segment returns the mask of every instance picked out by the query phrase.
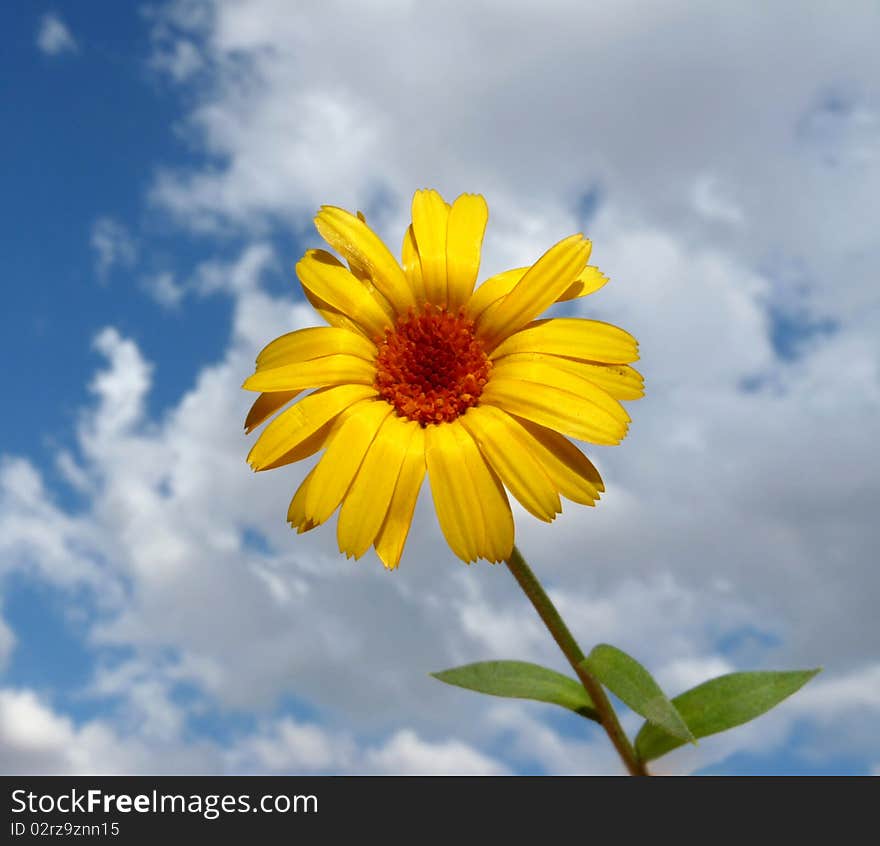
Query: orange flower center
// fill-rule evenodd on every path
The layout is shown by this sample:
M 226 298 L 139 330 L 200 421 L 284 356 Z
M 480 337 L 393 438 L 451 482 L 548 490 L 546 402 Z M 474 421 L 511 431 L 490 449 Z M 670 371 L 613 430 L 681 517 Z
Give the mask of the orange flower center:
M 487 381 L 491 364 L 484 352 L 482 343 L 475 337 L 473 321 L 465 317 L 463 310 L 451 314 L 446 308 L 425 304 L 423 311 L 399 317 L 395 328 L 386 330 L 385 337 L 377 341 L 378 350 L 376 386 L 381 396 L 395 407 L 399 415 L 418 422 L 424 427 L 431 423 L 450 422 L 476 404 Z

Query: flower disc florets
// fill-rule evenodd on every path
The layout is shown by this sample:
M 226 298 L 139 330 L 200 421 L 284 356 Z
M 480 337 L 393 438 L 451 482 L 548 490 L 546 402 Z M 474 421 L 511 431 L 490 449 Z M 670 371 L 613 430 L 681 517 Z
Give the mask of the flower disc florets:
M 395 328 L 387 330 L 384 338 L 378 342 L 376 386 L 381 396 L 395 407 L 398 414 L 423 425 L 452 421 L 477 403 L 487 381 L 491 364 L 484 351 L 482 343 L 475 337 L 473 321 L 467 318 L 462 310 L 452 313 L 445 309 L 427 303 L 419 314 L 414 312 L 399 318 Z

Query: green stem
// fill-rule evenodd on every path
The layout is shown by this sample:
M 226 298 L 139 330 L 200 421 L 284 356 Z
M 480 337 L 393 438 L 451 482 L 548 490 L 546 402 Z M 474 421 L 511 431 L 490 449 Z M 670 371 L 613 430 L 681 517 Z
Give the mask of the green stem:
M 588 694 L 599 716 L 602 725 L 631 775 L 636 776 L 645 776 L 649 775 L 644 763 L 638 759 L 630 742 L 623 730 L 612 705 L 599 682 L 584 667 L 585 656 L 535 575 L 515 545 L 506 564 L 574 670 Z

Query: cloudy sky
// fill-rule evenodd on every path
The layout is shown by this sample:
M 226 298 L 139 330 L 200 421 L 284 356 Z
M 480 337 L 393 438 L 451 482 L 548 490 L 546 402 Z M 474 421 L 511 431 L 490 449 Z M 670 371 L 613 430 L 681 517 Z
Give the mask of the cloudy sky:
M 880 773 L 879 454 L 876 444 L 880 406 L 880 239 L 880 12 L 876 4 L 633 2 L 288 2 L 284 0 L 176 0 L 151 4 L 9 3 L 0 10 L 4 181 L 0 352 L 10 385 L 0 429 L 0 754 L 6 773 L 618 773 L 622 767 L 595 726 L 548 706 L 485 698 L 439 684 L 427 672 L 486 658 L 517 658 L 565 668 L 504 567 L 461 564 L 448 550 L 424 495 L 401 568 L 389 575 L 371 553 L 356 564 L 337 553 L 333 526 L 298 537 L 285 524 L 286 505 L 305 468 L 251 474 L 242 422 L 251 398 L 239 389 L 261 347 L 278 334 L 315 323 L 292 270 L 303 249 L 320 245 L 311 217 L 322 202 L 360 210 L 396 250 L 416 187 L 483 193 L 491 211 L 481 276 L 530 262 L 563 236 L 583 230 L 611 284 L 577 304 L 578 313 L 620 324 L 639 337 L 648 390 L 622 447 L 591 449 L 609 490 L 595 510 L 570 506 L 551 527 L 517 512 L 517 540 L 584 646 L 610 641 L 637 656 L 673 695 L 712 675 L 734 670 L 824 666 L 823 674 L 768 717 L 664 758 L 660 771 L 714 773 Z

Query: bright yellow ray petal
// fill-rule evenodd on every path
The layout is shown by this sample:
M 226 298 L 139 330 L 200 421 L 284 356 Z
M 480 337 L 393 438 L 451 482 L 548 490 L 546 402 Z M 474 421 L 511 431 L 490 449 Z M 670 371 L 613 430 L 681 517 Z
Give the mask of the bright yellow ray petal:
M 242 387 L 247 390 L 258 391 L 280 391 L 299 390 L 314 387 L 343 384 L 357 384 L 372 385 L 376 380 L 376 364 L 361 358 L 349 355 L 329 355 L 323 357 L 288 365 L 261 370 L 250 377 L 244 382 Z
M 296 266 L 297 275 L 304 286 L 316 296 L 363 327 L 367 335 L 374 337 L 381 335 L 393 322 L 377 299 L 345 268 L 329 253 L 319 250 L 309 250 Z
M 605 488 L 598 471 L 584 454 L 566 438 L 557 432 L 524 419 L 514 418 L 526 433 L 529 438 L 528 449 L 542 465 L 551 481 L 562 495 L 571 501 L 592 506 Z
M 256 360 L 257 370 L 272 368 L 330 355 L 340 354 L 353 355 L 371 361 L 375 359 L 377 350 L 373 343 L 361 335 L 342 329 L 331 327 L 310 327 L 285 334 L 275 339 L 259 353 Z
M 256 399 L 247 415 L 244 426 L 246 433 L 250 433 L 255 428 L 299 394 L 299 390 L 286 391 L 263 393 Z
M 409 531 L 418 496 L 426 471 L 424 430 L 417 426 L 408 445 L 407 450 L 384 522 L 375 540 L 376 553 L 387 569 L 395 569 L 399 563 Z
M 583 297 L 594 293 L 603 287 L 608 282 L 608 278 L 595 266 L 587 266 L 576 278 L 572 284 L 557 298 L 557 302 L 567 301 L 573 299 Z
M 514 540 L 514 521 L 507 495 L 499 478 L 486 462 L 472 437 L 462 425 L 459 419 L 450 424 L 459 440 L 459 447 L 465 457 L 465 464 L 474 486 L 483 516 L 483 544 L 477 550 L 478 556 L 494 563 L 505 561 L 511 556 Z
M 529 269 L 528 266 L 509 270 L 485 280 L 476 290 L 466 305 L 466 315 L 476 321 L 484 311 L 498 302 L 511 292 Z M 594 266 L 587 266 L 556 299 L 556 303 L 586 296 L 597 291 L 607 283 L 608 279 Z
M 349 317 L 345 315 L 317 296 L 305 286 L 301 285 L 304 296 L 318 313 L 328 323 L 330 327 L 343 329 L 361 337 L 367 337 L 367 330 Z
M 429 425 L 425 430 L 425 444 L 426 462 L 432 496 L 441 529 L 450 547 L 457 556 L 468 563 L 476 560 L 481 539 L 477 524 L 482 522 L 482 513 L 475 489 L 472 483 L 451 424 Z
M 360 558 L 374 542 L 385 520 L 412 437 L 421 430 L 418 423 L 404 419 L 392 414 L 386 417 L 370 446 L 342 504 L 337 525 L 337 538 L 340 551 L 351 557 Z
M 446 261 L 447 225 L 449 214 L 449 207 L 438 192 L 434 190 L 424 189 L 415 192 L 412 203 L 412 225 L 421 265 L 422 277 L 427 301 L 439 306 L 445 306 L 447 302 L 447 265 Z
M 320 427 L 316 431 L 274 460 L 259 469 L 264 470 L 274 469 L 300 461 L 313 455 L 326 446 L 328 438 L 334 426 L 338 420 L 345 416 L 349 409 L 345 409 L 335 418 L 330 420 Z
M 516 285 L 530 268 L 524 267 L 502 272 L 485 280 L 474 292 L 465 306 L 465 313 L 471 319 L 476 321 L 488 307 L 508 294 Z
M 590 252 L 590 243 L 580 235 L 573 235 L 561 241 L 549 250 L 533 265 L 505 298 L 484 311 L 477 323 L 477 335 L 487 343 L 490 348 L 508 335 L 519 329 L 546 309 L 570 286 L 571 282 L 584 268 Z
M 638 343 L 630 334 L 615 326 L 599 321 L 574 318 L 552 318 L 535 321 L 502 341 L 490 354 L 490 358 L 496 358 L 513 353 L 524 352 L 533 352 L 553 354 L 603 363 L 629 363 L 638 360 Z
M 491 379 L 506 379 L 534 383 L 536 391 L 548 387 L 569 392 L 592 403 L 625 428 L 632 419 L 622 405 L 605 391 L 579 374 L 538 360 L 514 360 L 511 356 L 495 361 L 491 374 Z
M 454 202 L 449 212 L 447 227 L 446 260 L 448 308 L 454 309 L 464 304 L 472 294 L 479 271 L 482 243 L 488 219 L 489 211 L 485 199 L 480 195 L 462 194 Z
M 528 450 L 528 441 L 522 428 L 506 413 L 492 406 L 483 405 L 469 409 L 461 418 L 462 424 L 474 438 L 487 461 L 513 496 L 533 515 L 546 522 L 551 522 L 562 509 L 557 491 L 540 464 Z
M 417 306 L 425 302 L 425 291 L 421 268 L 421 262 L 411 223 L 405 234 L 402 246 L 402 262 L 405 275 L 414 295 Z
M 315 220 L 316 227 L 324 239 L 347 260 L 352 261 L 365 270 L 375 286 L 400 315 L 416 304 L 413 293 L 399 264 L 381 240 L 363 220 L 342 209 L 330 206 L 322 206 Z
M 522 362 L 523 363 L 537 362 L 562 369 L 586 379 L 601 388 L 616 400 L 633 400 L 641 398 L 644 394 L 644 380 L 640 373 L 629 365 L 596 363 L 563 356 L 540 353 L 513 353 L 496 359 L 495 364 L 500 367 L 506 364 Z
M 247 461 L 254 470 L 263 470 L 312 435 L 326 423 L 341 413 L 344 409 L 358 401 L 377 394 L 375 388 L 363 385 L 341 385 L 316 391 L 283 412 L 270 422 L 250 451 Z
M 318 525 L 306 517 L 305 510 L 305 501 L 312 476 L 314 472 L 314 467 L 301 483 L 291 501 L 287 515 L 287 520 L 290 525 L 297 529 L 297 533 L 299 534 L 309 531 Z
M 551 386 L 497 376 L 493 373 L 480 398 L 481 403 L 494 405 L 511 414 L 528 419 L 576 438 L 604 445 L 615 445 L 626 435 L 626 425 L 595 404 L 575 393 Z
M 429 426 L 426 430 L 426 458 L 432 494 L 441 528 L 450 546 L 458 557 L 469 563 L 481 557 L 494 562 L 505 560 L 511 553 L 513 541 L 513 521 L 509 503 L 499 480 L 487 465 L 472 437 L 457 420 L 451 423 Z
M 349 269 L 353 276 L 357 278 L 370 294 L 375 297 L 386 313 L 392 316 L 396 314 L 395 309 L 377 286 L 373 283 L 371 275 L 370 268 L 360 263 L 359 258 L 355 255 L 351 255 L 347 257 L 347 262 Z M 365 219 L 361 212 L 357 212 L 357 217 L 361 222 L 366 223 Z
M 315 523 L 323 523 L 331 516 L 341 502 L 357 472 L 370 445 L 378 433 L 383 422 L 392 411 L 392 406 L 382 401 L 372 402 L 368 401 L 353 411 L 334 431 L 328 441 L 327 449 L 314 470 L 305 502 L 305 515 Z
M 346 407 L 335 417 L 330 419 L 315 432 L 279 458 L 262 468 L 264 470 L 273 469 L 293 463 L 308 458 L 327 446 L 331 436 L 347 419 L 365 403 L 371 403 L 375 401 L 372 397 L 365 400 L 360 400 Z

